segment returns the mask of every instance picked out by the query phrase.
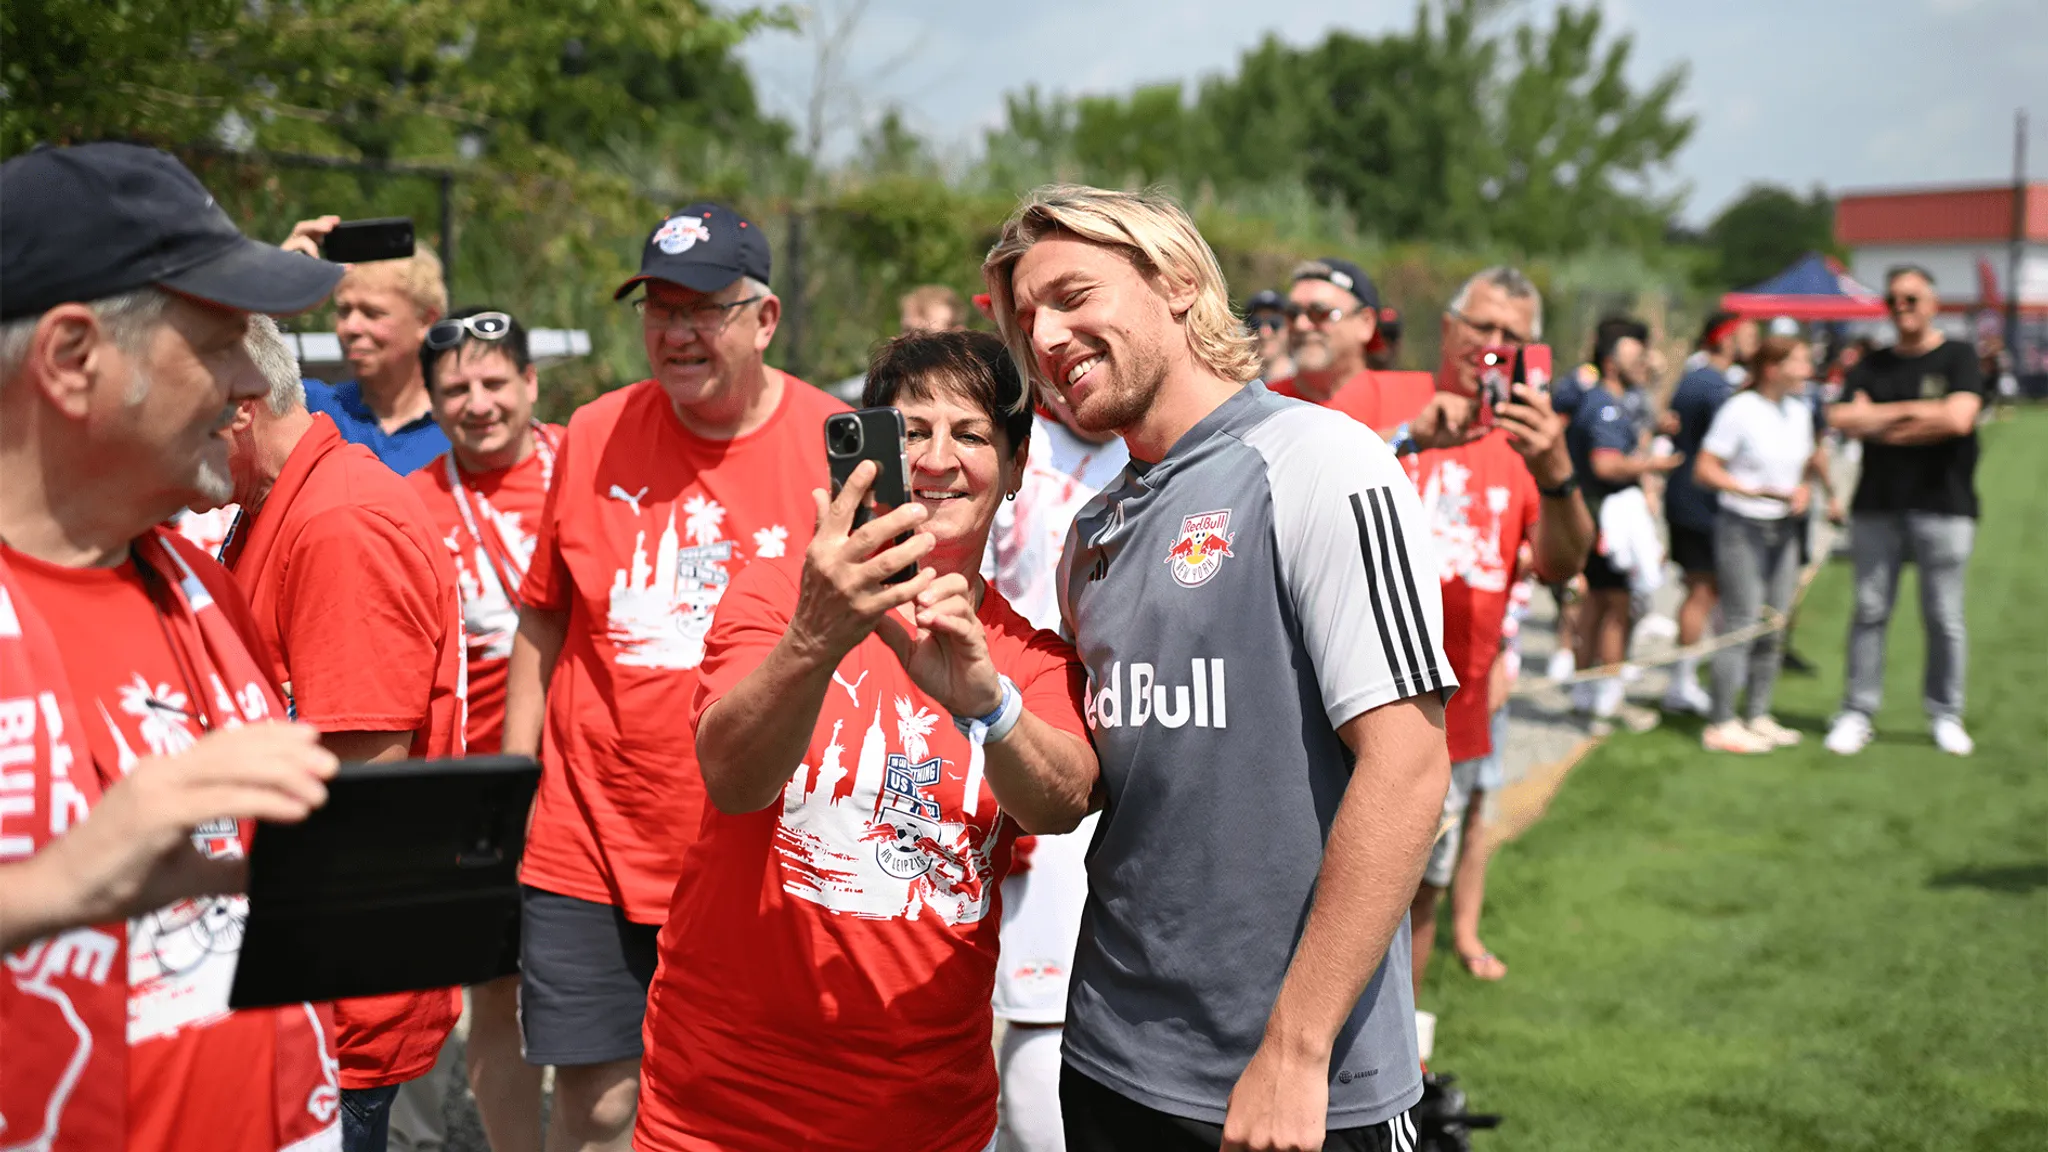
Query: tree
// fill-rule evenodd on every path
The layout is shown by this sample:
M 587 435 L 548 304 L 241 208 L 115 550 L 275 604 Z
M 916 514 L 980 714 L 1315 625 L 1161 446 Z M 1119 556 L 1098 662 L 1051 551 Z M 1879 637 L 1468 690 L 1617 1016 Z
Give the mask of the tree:
M 0 7 L 0 80 L 4 80 L 5 98 L 0 100 L 0 155 L 14 155 L 41 141 L 62 142 L 113 136 L 189 139 L 208 130 L 220 119 L 219 107 L 234 89 L 233 79 L 191 54 L 191 43 L 233 27 L 243 7 L 239 0 L 183 0 L 177 3 L 150 3 L 139 0 L 10 0 Z M 179 102 L 137 101 L 137 88 L 182 93 Z
M 1667 164 L 1693 132 L 1693 119 L 1673 113 L 1685 74 L 1682 65 L 1665 72 L 1646 92 L 1633 92 L 1625 77 L 1633 37 L 1622 33 L 1601 45 L 1602 14 L 1596 6 L 1578 10 L 1561 5 L 1547 34 L 1525 25 L 1514 32 L 1515 70 L 1501 92 L 1493 119 L 1498 185 L 1486 212 L 1494 234 L 1526 251 L 1552 253 L 1578 251 L 1601 245 L 1639 249 L 1656 244 L 1678 207 L 1678 197 L 1655 195 L 1647 186 L 1650 175 Z
M 1729 290 L 1751 286 L 1777 273 L 1805 253 L 1816 250 L 1840 256 L 1834 237 L 1834 201 L 1817 185 L 1803 198 L 1788 188 L 1770 184 L 1753 184 L 1710 223 L 1702 238 L 1710 256 L 1707 279 L 1710 284 Z
M 1505 0 L 1425 0 L 1408 30 L 1369 38 L 1337 30 L 1310 48 L 1294 48 L 1270 36 L 1241 56 L 1235 73 L 1204 78 L 1190 103 L 1179 84 L 1148 85 L 1123 96 L 1046 97 L 1034 89 L 1008 99 L 1006 126 L 987 135 L 991 182 L 999 186 L 1026 169 L 1114 185 L 1172 181 L 1186 196 L 1208 191 L 1234 203 L 1341 202 L 1359 229 L 1387 240 L 1433 240 L 1465 245 L 1497 242 L 1525 253 L 1571 252 L 1602 244 L 1641 248 L 1657 245 L 1677 198 L 1656 193 L 1651 185 L 1692 132 L 1692 121 L 1674 113 L 1685 72 L 1673 68 L 1641 92 L 1626 80 L 1632 37 L 1605 34 L 1599 8 L 1558 7 L 1546 27 L 1525 24 L 1499 31 Z M 1306 189 L 1307 196 L 1275 196 L 1287 188 Z

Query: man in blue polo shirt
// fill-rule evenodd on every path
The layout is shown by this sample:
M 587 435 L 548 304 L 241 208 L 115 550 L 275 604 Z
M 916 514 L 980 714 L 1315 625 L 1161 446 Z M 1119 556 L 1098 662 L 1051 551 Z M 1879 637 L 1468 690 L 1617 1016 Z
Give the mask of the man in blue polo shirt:
M 421 372 L 419 350 L 427 330 L 448 311 L 441 263 L 430 248 L 420 247 L 407 259 L 351 264 L 335 294 L 336 334 L 356 378 L 333 386 L 317 381 L 307 381 L 308 409 L 330 415 L 346 440 L 367 447 L 397 473 L 406 475 L 450 449 L 449 441 L 433 419 L 428 391 Z M 282 247 L 319 257 L 319 244 L 341 219 L 332 215 L 299 222 Z

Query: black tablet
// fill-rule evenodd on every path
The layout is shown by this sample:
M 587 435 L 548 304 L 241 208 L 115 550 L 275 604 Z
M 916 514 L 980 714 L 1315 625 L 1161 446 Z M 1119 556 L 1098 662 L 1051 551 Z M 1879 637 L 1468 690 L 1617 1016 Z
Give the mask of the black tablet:
M 236 1009 L 374 995 L 482 982 L 517 971 L 521 896 L 517 876 L 540 769 L 530 757 L 494 757 L 343 765 L 330 785 L 328 802 L 299 825 L 259 823 L 249 856 L 249 912 L 228 1006 Z

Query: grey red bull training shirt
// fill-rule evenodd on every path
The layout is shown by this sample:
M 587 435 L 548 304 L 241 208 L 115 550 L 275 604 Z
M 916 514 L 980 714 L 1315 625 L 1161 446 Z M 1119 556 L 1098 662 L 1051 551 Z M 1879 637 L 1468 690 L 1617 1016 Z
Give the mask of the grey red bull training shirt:
M 1130 1100 L 1170 1114 L 1221 1123 L 1233 1085 L 1255 1051 L 1310 908 L 1324 845 L 1352 771 L 1338 726 L 1379 705 L 1431 691 L 1447 697 L 1457 684 L 1443 649 L 1438 567 L 1414 489 L 1390 450 L 1367 428 L 1338 413 L 1276 395 L 1253 383 L 1195 425 L 1156 466 L 1135 464 L 1078 515 L 1064 554 L 1060 583 L 1064 618 L 1089 671 L 1088 714 L 1108 796 L 1088 865 L 1090 887 L 1068 1006 L 1065 1061 Z M 1338 1039 L 1330 1070 L 1330 1128 L 1379 1124 L 1415 1103 L 1421 1091 L 1405 920 Z

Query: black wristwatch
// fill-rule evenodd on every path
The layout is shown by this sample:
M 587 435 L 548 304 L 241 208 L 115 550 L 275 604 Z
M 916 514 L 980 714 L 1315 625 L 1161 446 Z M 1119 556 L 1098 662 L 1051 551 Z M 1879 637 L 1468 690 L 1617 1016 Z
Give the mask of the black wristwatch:
M 1557 499 L 1568 498 L 1580 488 L 1577 479 L 1574 475 L 1568 477 L 1554 488 L 1537 488 L 1541 497 L 1548 499 Z

